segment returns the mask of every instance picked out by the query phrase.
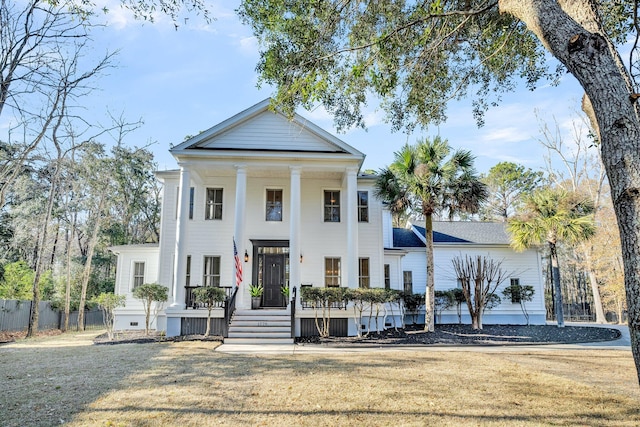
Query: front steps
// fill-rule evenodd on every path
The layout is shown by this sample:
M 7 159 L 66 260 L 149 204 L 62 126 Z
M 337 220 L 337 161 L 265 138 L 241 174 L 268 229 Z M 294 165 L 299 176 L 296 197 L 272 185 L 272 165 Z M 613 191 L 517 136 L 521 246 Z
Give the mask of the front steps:
M 228 338 L 223 339 L 225 344 L 293 344 L 294 340 L 291 337 L 291 320 L 289 311 L 286 309 L 259 309 L 255 310 L 236 310 L 229 326 Z

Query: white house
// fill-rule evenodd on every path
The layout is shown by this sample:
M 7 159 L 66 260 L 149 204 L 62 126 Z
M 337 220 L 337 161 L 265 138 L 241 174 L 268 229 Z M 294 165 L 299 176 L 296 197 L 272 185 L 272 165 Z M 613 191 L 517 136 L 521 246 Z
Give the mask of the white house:
M 156 282 L 168 288 L 169 300 L 160 312 L 154 327 L 170 336 L 196 333 L 204 328 L 207 313 L 194 302 L 191 292 L 197 286 L 225 286 L 230 299 L 214 311 L 213 331 L 238 340 L 255 337 L 255 329 L 263 329 L 263 335 L 283 339 L 313 333 L 314 312 L 301 305 L 299 289 L 303 286 L 389 287 L 395 289 L 405 289 L 410 276 L 413 292 L 424 292 L 425 268 L 424 246 L 420 247 L 420 229 L 392 230 L 390 214 L 375 196 L 375 176 L 360 173 L 365 155 L 297 114 L 292 120 L 269 109 L 269 100 L 265 100 L 171 149 L 180 170 L 158 172 L 157 177 L 163 184 L 160 244 L 121 246 L 110 248 L 118 255 L 116 293 L 127 295 L 126 307 L 117 310 L 115 329 L 144 329 L 144 315 L 141 303 L 132 297 L 132 288 L 144 283 Z M 492 254 L 505 258 L 521 280 L 536 287 L 536 299 L 530 306 L 536 323 L 544 322 L 541 269 L 537 253 L 531 250 L 518 255 L 509 249 L 503 228 L 499 240 L 456 240 L 455 228 L 486 227 L 478 223 L 465 223 L 444 231 L 451 239 L 438 242 L 436 248 L 436 287 L 446 289 L 456 285 L 449 272 L 451 256 L 469 251 Z M 504 303 L 485 317 L 485 323 L 522 323 L 524 319 L 517 304 Z M 332 323 L 337 334 L 353 335 L 356 331 L 352 310 L 335 310 Z M 251 310 L 250 283 L 264 286 L 261 310 Z M 295 304 L 288 304 L 281 291 L 283 285 L 296 290 Z M 405 238 L 408 231 L 416 237 L 411 241 Z

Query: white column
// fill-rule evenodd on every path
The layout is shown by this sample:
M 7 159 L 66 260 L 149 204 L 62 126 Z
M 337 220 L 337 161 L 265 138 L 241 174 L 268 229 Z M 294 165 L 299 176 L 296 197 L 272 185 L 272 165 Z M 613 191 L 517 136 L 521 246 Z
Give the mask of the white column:
M 345 200 L 346 208 L 346 215 L 345 215 L 347 238 L 347 253 L 345 282 L 342 286 L 354 287 L 358 287 L 358 240 L 357 195 L 357 171 L 353 167 L 346 170 Z
M 185 289 L 187 238 L 187 228 L 189 207 L 190 183 L 190 173 L 185 165 L 181 165 L 179 189 L 180 190 L 176 224 L 176 233 L 174 263 L 173 290 L 173 300 L 171 307 L 177 309 L 185 309 Z
M 236 183 L 235 206 L 234 231 L 234 235 L 239 257 L 243 266 L 243 284 L 245 281 L 245 277 L 247 276 L 250 263 L 244 263 L 244 254 L 246 249 L 245 234 L 245 222 L 246 200 L 246 188 L 247 184 L 246 165 L 236 165 Z M 238 306 L 244 306 L 248 303 L 245 297 L 244 286 L 241 285 L 236 298 Z M 232 286 L 236 285 L 236 279 L 235 262 L 232 271 Z M 232 242 L 229 242 L 230 247 L 232 251 Z
M 301 167 L 290 167 L 290 225 L 289 254 L 290 263 L 289 280 L 291 287 L 296 287 L 299 296 L 300 288 L 301 267 L 300 263 L 301 249 L 301 241 L 300 237 L 301 229 Z

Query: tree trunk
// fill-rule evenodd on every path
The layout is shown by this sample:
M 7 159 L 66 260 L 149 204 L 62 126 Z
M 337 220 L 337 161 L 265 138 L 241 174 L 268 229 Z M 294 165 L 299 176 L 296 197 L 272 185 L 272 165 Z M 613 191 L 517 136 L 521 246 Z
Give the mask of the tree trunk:
M 640 164 L 640 120 L 636 104 L 630 96 L 632 92 L 629 75 L 605 34 L 599 28 L 597 17 L 592 12 L 592 0 L 562 1 L 562 8 L 558 1 L 546 0 L 499 0 L 499 8 L 501 12 L 510 14 L 521 20 L 539 38 L 543 44 L 578 80 L 592 104 L 600 135 L 602 157 L 609 179 L 613 203 L 618 221 L 625 272 L 625 287 L 627 296 L 631 344 L 638 378 L 640 382 L 640 220 L 640 175 L 638 171 Z
M 561 285 L 561 281 L 558 257 L 555 243 L 549 241 L 550 254 L 552 270 L 554 292 L 555 294 L 555 313 L 558 327 L 564 327 L 563 301 Z
M 425 214 L 425 218 L 426 260 L 426 272 L 427 276 L 426 280 L 425 299 L 425 326 L 424 330 L 430 332 L 434 332 L 434 323 L 435 319 L 434 315 L 435 307 L 434 301 L 435 297 L 434 264 L 433 231 L 432 214 L 425 212 L 427 209 L 422 209 Z
M 93 253 L 98 239 L 98 234 L 100 227 L 102 216 L 102 211 L 106 197 L 104 191 L 100 196 L 96 211 L 94 227 L 88 246 L 87 257 L 82 277 L 81 293 L 78 311 L 78 328 L 80 331 L 84 331 L 84 312 L 86 301 L 87 288 L 90 277 Z
M 59 171 L 60 154 L 59 153 L 49 190 L 47 205 L 44 218 L 42 218 L 42 229 L 39 238 L 38 250 L 36 256 L 36 263 L 33 284 L 33 297 L 27 334 L 27 338 L 35 336 L 38 330 L 40 294 L 39 286 L 44 267 L 44 254 L 48 232 L 48 228 L 53 209 L 54 200 L 57 190 L 57 186 Z
M 593 304 L 595 309 L 596 315 L 596 323 L 601 324 L 607 323 L 602 303 L 599 287 L 595 273 L 592 268 L 588 268 L 588 275 L 593 297 Z

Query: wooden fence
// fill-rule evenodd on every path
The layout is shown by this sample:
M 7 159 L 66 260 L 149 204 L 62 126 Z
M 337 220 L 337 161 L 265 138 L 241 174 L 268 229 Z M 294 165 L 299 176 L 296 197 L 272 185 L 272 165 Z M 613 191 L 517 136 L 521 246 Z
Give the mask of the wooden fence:
M 28 326 L 32 301 L 8 300 L 0 300 L 0 331 L 14 332 L 26 330 Z M 50 302 L 46 301 L 39 302 L 39 311 L 38 330 L 60 329 L 64 321 L 64 312 L 52 307 Z M 85 325 L 85 329 L 100 329 L 104 328 L 102 311 L 98 309 L 94 309 L 85 311 L 84 321 Z M 73 330 L 77 330 L 78 311 L 70 312 L 69 323 L 69 329 Z

